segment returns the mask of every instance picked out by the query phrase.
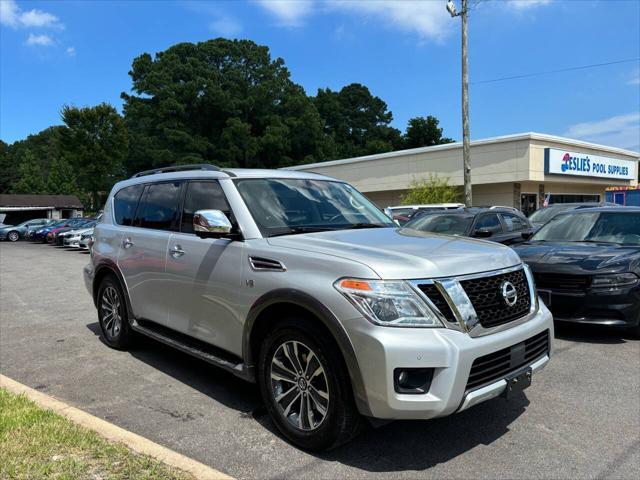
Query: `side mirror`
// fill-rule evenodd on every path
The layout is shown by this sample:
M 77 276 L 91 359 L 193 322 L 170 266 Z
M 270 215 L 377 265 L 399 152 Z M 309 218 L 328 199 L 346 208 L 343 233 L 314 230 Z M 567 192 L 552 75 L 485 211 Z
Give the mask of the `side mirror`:
M 196 235 L 201 238 L 216 238 L 231 237 L 232 224 L 224 213 L 219 210 L 197 210 L 193 217 L 193 228 Z
M 521 235 L 524 240 L 528 240 L 532 237 L 533 233 L 532 231 L 523 231 L 521 234 Z
M 480 228 L 475 231 L 473 235 L 476 238 L 487 238 L 491 237 L 494 233 L 490 230 L 485 228 Z

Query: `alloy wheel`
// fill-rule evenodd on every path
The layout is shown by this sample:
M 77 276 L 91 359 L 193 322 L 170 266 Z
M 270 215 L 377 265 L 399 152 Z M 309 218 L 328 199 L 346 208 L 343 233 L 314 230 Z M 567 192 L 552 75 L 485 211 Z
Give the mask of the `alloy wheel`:
M 118 291 L 112 286 L 108 286 L 104 289 L 101 301 L 102 318 L 102 322 L 105 333 L 112 339 L 116 338 L 119 334 L 122 327 L 123 311 L 123 307 Z
M 329 385 L 325 368 L 316 354 L 310 347 L 298 341 L 290 340 L 281 344 L 276 350 L 272 358 L 270 367 L 271 393 L 280 413 L 294 428 L 304 431 L 311 431 L 317 429 L 323 422 L 327 416 L 330 399 Z
M 9 233 L 8 238 L 10 241 L 14 242 L 18 240 L 19 239 L 19 235 L 18 232 L 15 232 L 13 231 Z

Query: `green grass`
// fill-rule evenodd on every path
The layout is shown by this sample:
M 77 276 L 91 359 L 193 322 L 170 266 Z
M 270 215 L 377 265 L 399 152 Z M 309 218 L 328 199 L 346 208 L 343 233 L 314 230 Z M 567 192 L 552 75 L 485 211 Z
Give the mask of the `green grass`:
M 22 395 L 14 395 L 0 388 L 0 479 L 32 479 L 49 478 L 74 480 L 79 479 L 103 480 L 110 479 L 193 479 L 190 475 L 170 467 L 149 457 L 134 453 L 125 446 L 109 442 L 92 431 L 79 426 L 59 415 L 42 409 Z

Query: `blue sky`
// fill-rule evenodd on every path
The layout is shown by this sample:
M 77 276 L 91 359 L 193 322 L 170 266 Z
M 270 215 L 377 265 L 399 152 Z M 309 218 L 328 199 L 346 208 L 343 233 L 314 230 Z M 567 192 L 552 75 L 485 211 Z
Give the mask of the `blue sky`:
M 179 42 L 197 42 L 220 36 L 249 39 L 269 47 L 272 55 L 283 57 L 294 79 L 313 95 L 321 86 L 337 89 L 351 82 L 361 82 L 386 101 L 394 115 L 394 125 L 404 131 L 408 118 L 430 114 L 439 117 L 447 135 L 460 140 L 460 23 L 445 12 L 445 0 L 389 1 L 330 0 L 164 1 L 141 0 L 117 1 L 44 1 L 0 0 L 0 139 L 10 143 L 59 122 L 59 111 L 64 104 L 85 106 L 107 101 L 121 109 L 120 92 L 130 90 L 129 68 L 134 57 L 144 52 L 155 53 Z M 493 79 L 640 57 L 640 1 L 520 0 L 482 0 L 471 10 L 469 22 L 471 135 L 473 139 L 529 131 L 562 135 L 640 151 L 640 61 L 492 83 L 473 83 Z

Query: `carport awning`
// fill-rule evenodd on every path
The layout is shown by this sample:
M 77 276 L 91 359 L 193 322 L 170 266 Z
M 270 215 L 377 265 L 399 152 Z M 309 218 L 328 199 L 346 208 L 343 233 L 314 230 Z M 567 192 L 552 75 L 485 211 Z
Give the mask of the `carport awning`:
M 53 210 L 56 208 L 52 206 L 29 206 L 27 207 L 0 207 L 0 212 L 22 211 L 43 210 Z

